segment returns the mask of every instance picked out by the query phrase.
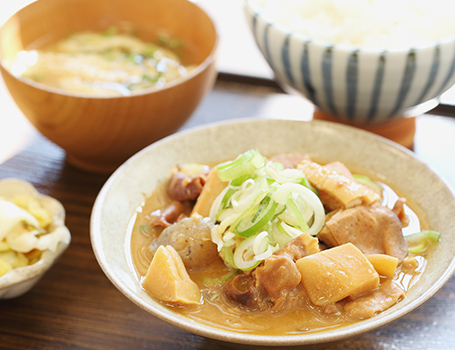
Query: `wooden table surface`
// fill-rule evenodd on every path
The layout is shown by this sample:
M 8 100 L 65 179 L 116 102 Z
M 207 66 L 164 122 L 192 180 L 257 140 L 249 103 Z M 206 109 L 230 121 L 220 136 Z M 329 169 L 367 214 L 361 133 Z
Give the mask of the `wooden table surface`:
M 7 95 L 4 86 L 0 84 L 0 178 L 14 177 L 28 180 L 37 187 L 40 192 L 53 196 L 62 202 L 67 212 L 66 222 L 72 234 L 72 243 L 58 262 L 27 295 L 14 299 L 0 301 L 0 349 L 213 349 L 228 348 L 231 346 L 192 334 L 169 325 L 146 313 L 126 298 L 111 284 L 98 265 L 91 247 L 89 235 L 89 223 L 92 206 L 98 193 L 108 176 L 83 172 L 66 163 L 64 151 L 37 133 L 24 118 Z M 336 343 L 312 348 L 329 349 L 455 349 L 455 281 L 453 277 L 433 298 L 417 310 L 390 325 L 363 335 Z M 207 123 L 234 118 L 251 117 L 283 117 L 311 120 L 311 105 L 300 97 L 283 94 L 272 88 L 226 81 L 221 77 L 214 89 L 183 128 L 188 128 Z M 444 176 L 455 187 L 455 118 L 432 115 L 427 115 L 417 118 L 417 132 L 415 138 L 415 153 Z
M 71 245 L 58 262 L 30 292 L 19 298 L 0 301 L 0 349 L 167 349 L 202 350 L 231 348 L 240 349 L 237 345 L 224 344 L 192 334 L 169 325 L 151 316 L 131 302 L 113 286 L 101 270 L 92 251 L 89 234 L 89 223 L 92 206 L 98 193 L 108 176 L 84 172 L 66 163 L 64 151 L 38 133 L 22 115 L 10 98 L 0 78 L 0 179 L 14 177 L 30 181 L 40 192 L 55 197 L 63 203 L 67 214 L 66 223 L 72 234 Z M 312 119 L 313 106 L 301 97 L 282 93 L 267 76 L 254 72 L 261 79 L 241 78 L 235 75 L 222 74 L 214 88 L 182 129 L 223 120 L 246 117 L 269 118 Z M 343 350 L 365 349 L 382 350 L 455 349 L 455 278 L 453 278 L 430 300 L 414 312 L 386 327 L 344 341 L 307 348 Z M 429 164 L 455 188 L 455 111 L 451 101 L 441 105 L 429 114 L 418 117 L 413 149 L 418 157 Z M 221 70 L 230 72 L 229 64 L 239 65 L 230 59 L 221 61 Z M 224 8 L 217 8 L 212 4 L 212 9 L 226 13 Z M 25 4 L 32 0 L 20 0 L 17 4 Z M 200 0 L 210 6 L 212 0 Z M 226 0 L 215 0 L 225 4 Z M 252 68 L 261 66 L 253 63 Z

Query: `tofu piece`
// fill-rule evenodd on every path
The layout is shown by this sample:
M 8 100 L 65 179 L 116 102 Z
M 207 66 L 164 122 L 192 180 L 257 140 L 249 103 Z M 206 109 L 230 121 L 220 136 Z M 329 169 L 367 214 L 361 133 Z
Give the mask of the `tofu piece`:
M 325 207 L 329 210 L 333 210 L 341 208 L 349 208 L 363 204 L 368 205 L 380 201 L 380 196 L 373 190 L 357 182 L 345 175 L 329 167 L 323 166 L 314 162 L 304 160 L 296 167 L 304 173 L 310 183 L 318 189 L 320 193 L 320 198 Z
M 312 303 L 318 306 L 326 306 L 339 301 L 347 297 L 355 297 L 370 291 L 378 287 L 380 281 L 379 276 L 373 266 L 362 252 L 351 243 L 348 243 L 340 246 L 322 251 L 318 253 L 306 256 L 296 261 L 297 266 L 302 276 L 301 282 L 306 290 Z
M 199 288 L 195 282 L 193 282 L 188 274 L 181 258 L 172 246 L 165 246 L 161 245 L 157 250 L 149 267 L 146 275 L 142 282 L 142 287 L 158 300 L 182 306 L 200 304 L 201 300 L 201 293 Z
M 205 184 L 193 208 L 191 215 L 197 213 L 203 217 L 209 217 L 211 207 L 213 203 L 216 198 L 223 190 L 227 186 L 228 182 L 223 182 L 218 176 L 218 172 L 216 167 L 213 167 L 208 176 Z

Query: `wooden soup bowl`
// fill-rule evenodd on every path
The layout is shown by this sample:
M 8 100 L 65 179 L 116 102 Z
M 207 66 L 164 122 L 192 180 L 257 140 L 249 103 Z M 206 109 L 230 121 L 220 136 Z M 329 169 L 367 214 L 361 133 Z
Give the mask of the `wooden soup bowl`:
M 41 133 L 66 151 L 68 162 L 82 169 L 98 172 L 110 172 L 134 153 L 157 140 L 178 130 L 191 115 L 207 92 L 211 89 L 216 77 L 215 61 L 218 42 L 217 31 L 210 17 L 198 5 L 186 0 L 40 0 L 25 7 L 12 16 L 0 30 L 0 69 L 9 92 L 23 113 Z M 163 89 L 150 88 L 121 97 L 97 97 L 73 93 L 14 76 L 4 62 L 13 61 L 19 51 L 26 49 L 35 49 L 46 43 L 60 40 L 75 32 L 90 30 L 101 31 L 124 22 L 131 24 L 141 39 L 155 43 L 158 35 L 164 31 L 172 37 L 183 41 L 182 55 L 184 64 L 197 64 L 196 68 L 186 77 L 169 82 Z

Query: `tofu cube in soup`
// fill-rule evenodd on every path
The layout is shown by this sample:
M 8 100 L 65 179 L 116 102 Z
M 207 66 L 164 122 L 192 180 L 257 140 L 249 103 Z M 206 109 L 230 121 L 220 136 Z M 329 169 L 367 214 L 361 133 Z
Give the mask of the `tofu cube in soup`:
M 201 296 L 200 290 L 196 283 L 192 280 L 188 274 L 181 258 L 172 246 L 165 246 L 161 245 L 158 249 L 155 254 L 145 277 L 142 282 L 142 287 L 158 300 L 182 306 L 200 304 Z
M 348 243 L 343 245 L 301 258 L 296 263 L 299 270 L 302 276 L 302 283 L 307 292 L 312 303 L 318 306 L 325 306 L 339 301 L 349 296 L 354 297 L 370 291 L 378 287 L 380 281 L 379 275 L 363 253 L 351 243 Z

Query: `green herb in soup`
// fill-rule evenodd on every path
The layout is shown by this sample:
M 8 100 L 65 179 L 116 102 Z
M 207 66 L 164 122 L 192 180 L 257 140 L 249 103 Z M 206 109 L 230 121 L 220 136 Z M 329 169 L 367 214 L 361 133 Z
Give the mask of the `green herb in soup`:
M 244 333 L 275 335 L 290 335 L 342 326 L 372 317 L 392 307 L 406 296 L 407 291 L 416 283 L 424 271 L 431 247 L 440 240 L 439 233 L 428 230 L 405 200 L 388 186 L 361 174 L 354 174 L 340 162 L 320 164 L 301 154 L 282 154 L 267 158 L 255 150 L 250 150 L 232 160 L 214 166 L 191 164 L 177 166 L 164 186 L 158 188 L 137 213 L 131 235 L 131 253 L 142 287 L 154 298 L 193 320 Z
M 182 42 L 165 35 L 160 35 L 155 43 L 146 42 L 130 33 L 121 33 L 117 28 L 112 27 L 103 32 L 83 32 L 75 33 L 51 46 L 38 50 L 22 51 L 17 54 L 17 60 L 10 66 L 13 74 L 36 81 L 49 86 L 77 93 L 104 96 L 129 95 L 133 92 L 153 87 L 160 88 L 170 81 L 180 78 L 188 74 L 195 66 L 186 66 L 181 63 L 181 56 Z

